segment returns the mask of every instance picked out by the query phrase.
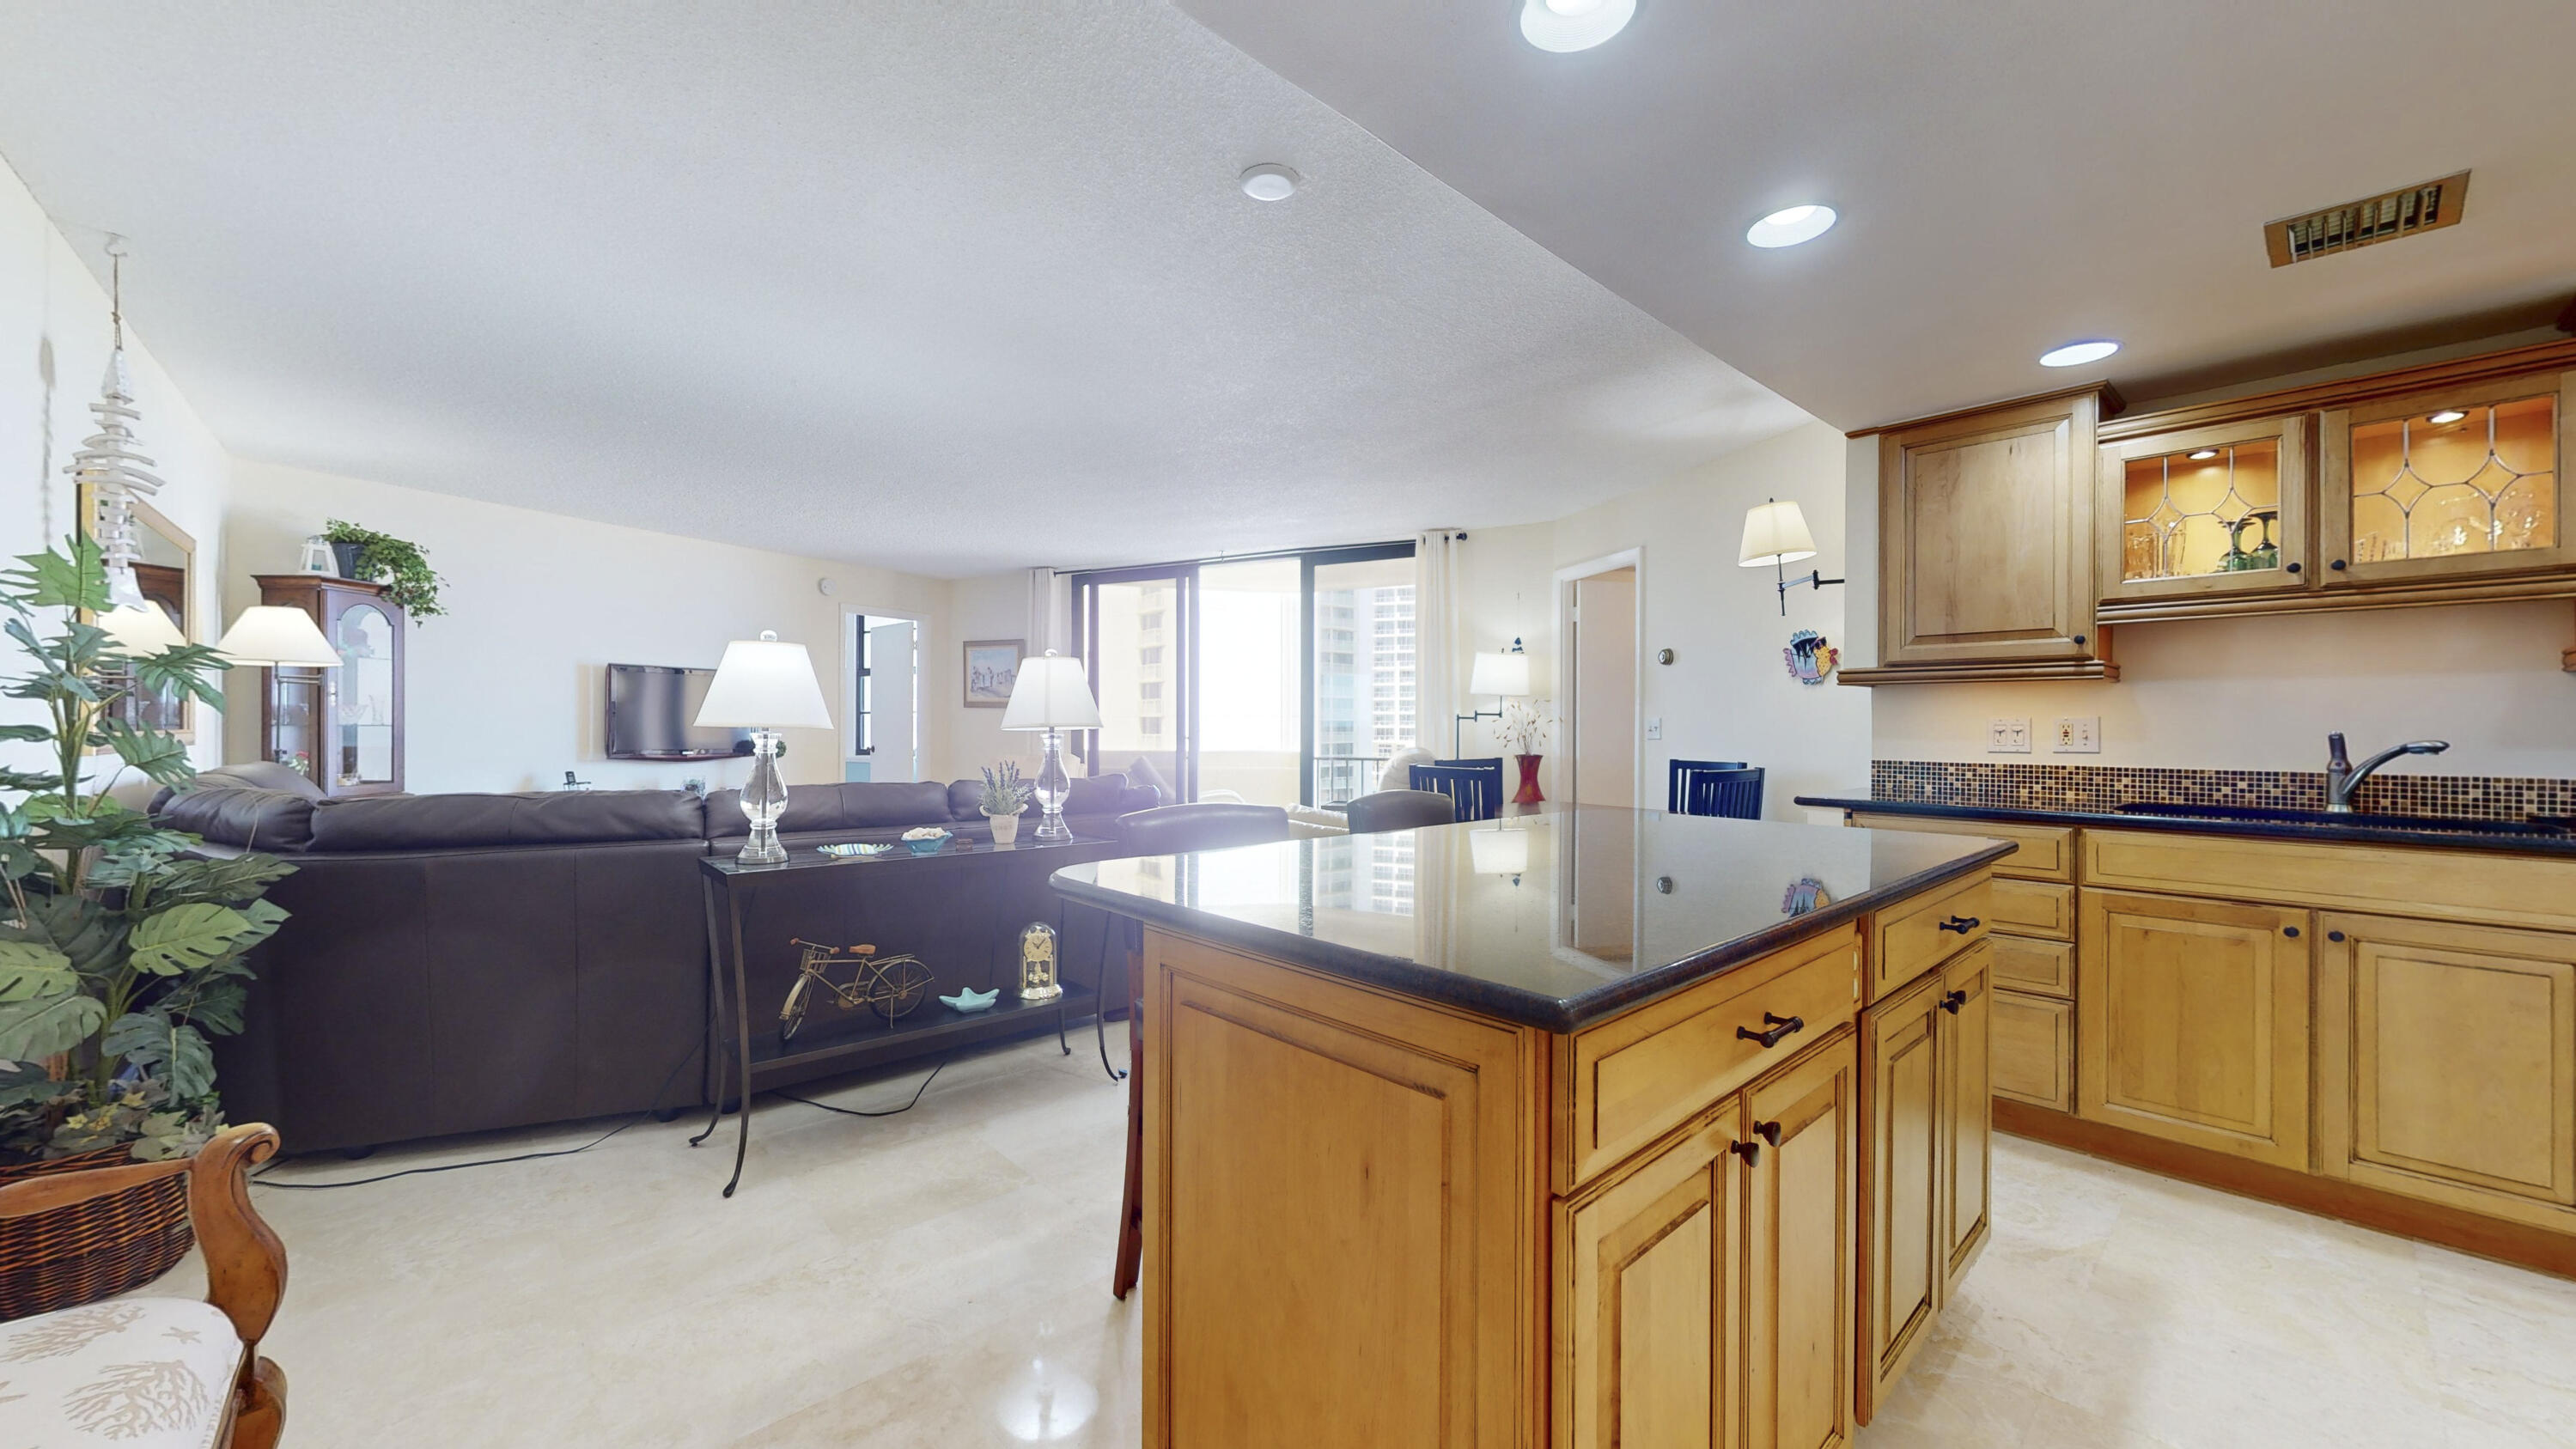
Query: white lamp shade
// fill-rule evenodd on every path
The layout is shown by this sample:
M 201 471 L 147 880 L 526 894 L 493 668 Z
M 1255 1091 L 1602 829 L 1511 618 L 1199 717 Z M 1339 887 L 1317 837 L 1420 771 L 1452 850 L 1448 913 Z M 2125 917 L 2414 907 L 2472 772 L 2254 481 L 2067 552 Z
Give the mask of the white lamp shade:
M 245 608 L 215 647 L 218 653 L 235 664 L 277 667 L 331 668 L 342 664 L 342 658 L 309 614 L 298 608 L 282 605 L 262 605 Z
M 119 648 L 129 657 L 140 657 L 159 653 L 187 642 L 184 635 L 163 610 L 152 604 L 119 606 L 100 616 L 95 623 L 115 640 Z
M 1814 557 L 1818 550 L 1798 504 L 1793 501 L 1772 501 L 1753 507 L 1747 514 L 1739 560 L 1742 566 L 1768 566 L 1799 561 Z
M 1472 872 L 1483 875 L 1520 875 L 1528 869 L 1530 851 L 1528 832 L 1516 829 L 1486 829 L 1469 832 Z
M 1103 722 L 1080 659 L 1059 655 L 1051 650 L 1041 657 L 1023 659 L 999 728 L 1004 730 L 1097 729 Z
M 729 641 L 694 723 L 698 727 L 775 729 L 786 728 L 829 728 L 832 722 L 805 645 L 779 642 L 772 633 L 761 639 Z
M 1531 694 L 1530 656 L 1526 654 L 1479 652 L 1473 656 L 1469 693 L 1473 695 L 1524 696 Z

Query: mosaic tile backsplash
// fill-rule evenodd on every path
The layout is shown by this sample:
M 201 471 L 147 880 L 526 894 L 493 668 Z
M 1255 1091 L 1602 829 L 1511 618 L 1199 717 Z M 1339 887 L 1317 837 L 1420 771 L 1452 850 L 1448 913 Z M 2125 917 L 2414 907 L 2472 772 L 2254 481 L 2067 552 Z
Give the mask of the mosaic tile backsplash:
M 2143 768 L 2024 763 L 1875 760 L 1872 766 L 1871 792 L 1874 798 L 2045 810 L 2109 812 L 2125 801 L 2323 810 L 2327 796 L 2324 772 Z M 2364 812 L 2514 821 L 2530 818 L 2576 816 L 2576 779 L 2394 774 L 2384 770 L 2364 782 L 2355 803 Z

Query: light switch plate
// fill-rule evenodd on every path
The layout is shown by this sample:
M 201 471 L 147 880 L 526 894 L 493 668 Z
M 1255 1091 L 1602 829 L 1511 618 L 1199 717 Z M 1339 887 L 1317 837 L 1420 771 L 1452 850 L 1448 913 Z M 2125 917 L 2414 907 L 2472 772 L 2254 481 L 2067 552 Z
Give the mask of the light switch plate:
M 1660 717 L 1649 717 L 1646 722 L 1646 738 L 1651 741 L 1658 741 L 1662 739 L 1663 733 L 1662 721 Z
M 2030 737 L 2030 720 L 2026 718 L 1998 718 L 1989 720 L 1988 753 L 2030 753 L 2032 748 Z
M 2054 753 L 2100 754 L 2100 723 L 2098 717 L 2062 717 L 2057 722 Z

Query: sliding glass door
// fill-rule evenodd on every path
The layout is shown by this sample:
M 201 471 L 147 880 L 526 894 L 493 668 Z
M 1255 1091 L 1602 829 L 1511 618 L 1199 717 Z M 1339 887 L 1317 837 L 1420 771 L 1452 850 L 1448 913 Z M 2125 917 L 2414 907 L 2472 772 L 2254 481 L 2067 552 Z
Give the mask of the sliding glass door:
M 1279 805 L 1339 803 L 1374 790 L 1386 759 L 1416 741 L 1413 546 L 1405 543 L 1092 573 L 1078 577 L 1074 591 L 1076 630 L 1105 723 L 1080 748 L 1090 774 L 1126 773 L 1140 756 L 1154 768 L 1179 800 L 1236 800 Z

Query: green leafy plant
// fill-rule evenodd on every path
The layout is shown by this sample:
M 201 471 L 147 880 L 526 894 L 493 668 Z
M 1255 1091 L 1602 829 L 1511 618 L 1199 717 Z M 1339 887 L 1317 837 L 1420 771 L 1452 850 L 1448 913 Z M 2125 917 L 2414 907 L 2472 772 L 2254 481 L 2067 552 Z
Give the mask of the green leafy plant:
M 25 671 L 0 683 L 0 695 L 32 705 L 43 721 L 0 725 L 0 742 L 35 748 L 46 769 L 0 765 L 0 1149 L 20 1157 L 56 1157 L 123 1144 L 144 1160 L 187 1155 L 222 1125 L 209 1037 L 241 1030 L 247 950 L 273 932 L 286 914 L 262 895 L 292 867 L 262 854 L 209 859 L 186 856 L 197 837 L 160 828 L 107 793 L 130 770 L 180 789 L 195 776 L 184 747 L 168 733 L 115 719 L 115 705 L 130 690 L 185 693 L 220 711 L 222 659 L 209 646 L 189 644 L 131 657 L 111 634 L 80 617 L 109 609 L 105 564 L 94 541 L 74 537 L 68 550 L 22 556 L 19 568 L 0 573 L 0 628 L 22 653 Z M 104 748 L 115 758 L 104 779 L 83 780 L 89 751 Z
M 980 809 L 987 815 L 1016 815 L 1024 809 L 1033 794 L 1032 787 L 1023 781 L 1016 762 L 1006 761 L 995 767 L 984 767 L 982 771 L 983 783 L 980 790 Z
M 385 585 L 384 597 L 417 619 L 446 613 L 438 600 L 443 581 L 416 544 L 339 519 L 329 519 L 322 536 L 327 543 L 357 545 L 356 577 Z

